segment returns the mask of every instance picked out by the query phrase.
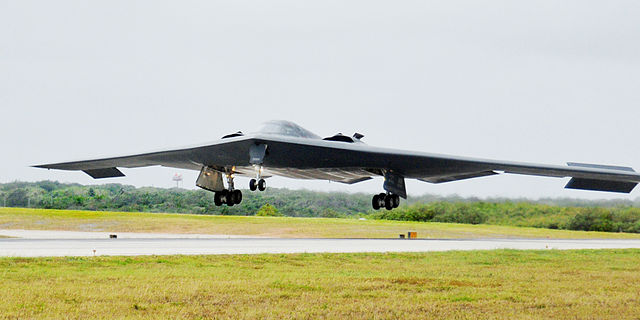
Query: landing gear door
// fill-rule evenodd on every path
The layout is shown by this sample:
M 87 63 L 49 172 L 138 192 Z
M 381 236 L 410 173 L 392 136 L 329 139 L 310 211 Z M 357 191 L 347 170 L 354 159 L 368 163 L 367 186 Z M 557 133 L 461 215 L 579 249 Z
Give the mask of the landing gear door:
M 220 191 L 224 190 L 224 186 L 222 177 L 222 173 L 213 169 L 209 167 L 203 167 L 198 177 L 196 182 L 196 186 L 209 191 Z
M 396 194 L 403 198 L 407 199 L 404 177 L 393 172 L 389 171 L 384 173 L 384 179 L 383 189 L 393 194 Z
M 263 164 L 264 159 L 266 154 L 267 146 L 266 144 L 260 144 L 258 145 L 251 145 L 249 152 L 250 158 L 249 162 L 251 163 L 249 164 L 259 165 Z

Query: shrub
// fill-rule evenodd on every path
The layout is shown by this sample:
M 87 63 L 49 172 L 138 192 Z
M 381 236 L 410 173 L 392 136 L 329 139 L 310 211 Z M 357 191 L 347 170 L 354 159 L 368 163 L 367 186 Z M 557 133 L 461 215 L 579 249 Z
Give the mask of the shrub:
M 256 216 L 284 216 L 280 213 L 279 213 L 277 209 L 273 206 L 267 203 L 260 208 L 256 214 Z

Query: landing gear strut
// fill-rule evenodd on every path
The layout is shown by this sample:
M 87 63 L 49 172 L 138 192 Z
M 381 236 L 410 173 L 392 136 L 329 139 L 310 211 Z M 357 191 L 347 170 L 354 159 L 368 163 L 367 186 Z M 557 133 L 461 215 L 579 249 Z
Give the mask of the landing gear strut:
M 379 210 L 381 208 L 386 208 L 387 210 L 391 210 L 398 207 L 400 203 L 400 196 L 395 194 L 387 193 L 379 193 L 381 194 L 374 195 L 372 199 L 372 206 L 375 210 Z
M 225 203 L 228 206 L 232 206 L 236 204 L 240 204 L 242 201 L 242 192 L 239 190 L 234 190 L 233 174 L 227 174 L 228 189 L 225 189 L 221 191 L 216 191 L 214 195 L 214 203 L 216 206 L 220 206 Z

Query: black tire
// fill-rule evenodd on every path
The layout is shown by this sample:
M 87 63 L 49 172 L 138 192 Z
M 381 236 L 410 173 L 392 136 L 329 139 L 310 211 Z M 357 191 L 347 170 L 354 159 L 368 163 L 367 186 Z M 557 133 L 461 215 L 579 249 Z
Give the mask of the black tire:
M 234 205 L 234 192 L 232 191 L 230 192 L 226 192 L 225 195 L 225 203 L 228 205 L 226 206 L 230 206 L 230 207 Z
M 393 201 L 394 199 L 393 207 L 396 208 L 400 205 L 400 196 L 398 195 L 393 195 Z
M 386 196 L 384 200 L 384 205 L 387 210 L 392 210 L 394 207 L 394 202 L 395 204 L 394 197 L 395 196 L 390 195 L 388 196 Z
M 380 208 L 384 208 L 385 206 L 385 199 L 387 196 L 388 195 L 384 193 L 380 193 L 379 195 L 378 193 L 379 206 Z
M 217 206 L 221 206 L 222 204 L 221 193 L 219 192 L 215 192 L 214 197 L 214 204 Z
M 227 203 L 227 199 L 228 189 L 227 191 L 226 189 L 219 192 L 218 191 L 220 202 L 221 200 L 221 204 L 225 204 Z
M 258 182 L 258 189 L 259 191 L 263 191 L 266 190 L 266 181 L 264 179 L 260 179 Z
M 257 188 L 257 186 L 258 188 L 256 179 L 251 179 L 249 183 L 249 187 L 251 191 L 256 191 Z
M 236 204 L 240 204 L 242 201 L 242 192 L 239 190 L 234 190 L 233 193 L 233 202 Z
M 372 199 L 372 206 L 374 210 L 379 210 L 380 208 L 380 202 L 379 195 L 374 195 Z

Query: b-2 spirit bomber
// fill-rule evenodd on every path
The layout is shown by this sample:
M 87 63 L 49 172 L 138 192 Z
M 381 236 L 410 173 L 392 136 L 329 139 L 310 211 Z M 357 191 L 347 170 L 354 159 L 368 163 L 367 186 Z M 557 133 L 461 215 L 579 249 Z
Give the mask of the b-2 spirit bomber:
M 214 204 L 232 206 L 242 202 L 242 192 L 234 186 L 234 176 L 252 176 L 248 188 L 253 191 L 266 189 L 266 177 L 281 176 L 290 178 L 328 180 L 352 185 L 381 175 L 384 179 L 382 188 L 386 191 L 372 196 L 373 209 L 385 208 L 389 210 L 398 207 L 401 198 L 407 198 L 405 179 L 415 179 L 430 183 L 441 183 L 506 173 L 554 177 L 571 177 L 565 188 L 626 193 L 630 193 L 640 180 L 640 174 L 628 167 L 573 163 L 562 166 L 491 160 L 429 153 L 397 150 L 370 146 L 362 142 L 363 134 L 356 133 L 352 136 L 338 134 L 323 138 L 291 122 L 285 121 L 269 121 L 258 132 L 246 135 L 241 132 L 225 135 L 219 140 L 208 144 L 171 150 L 91 160 L 39 165 L 34 167 L 67 170 L 81 170 L 96 179 L 125 176 L 117 167 L 132 168 L 157 165 L 201 171 L 195 184 L 201 188 L 214 192 Z

